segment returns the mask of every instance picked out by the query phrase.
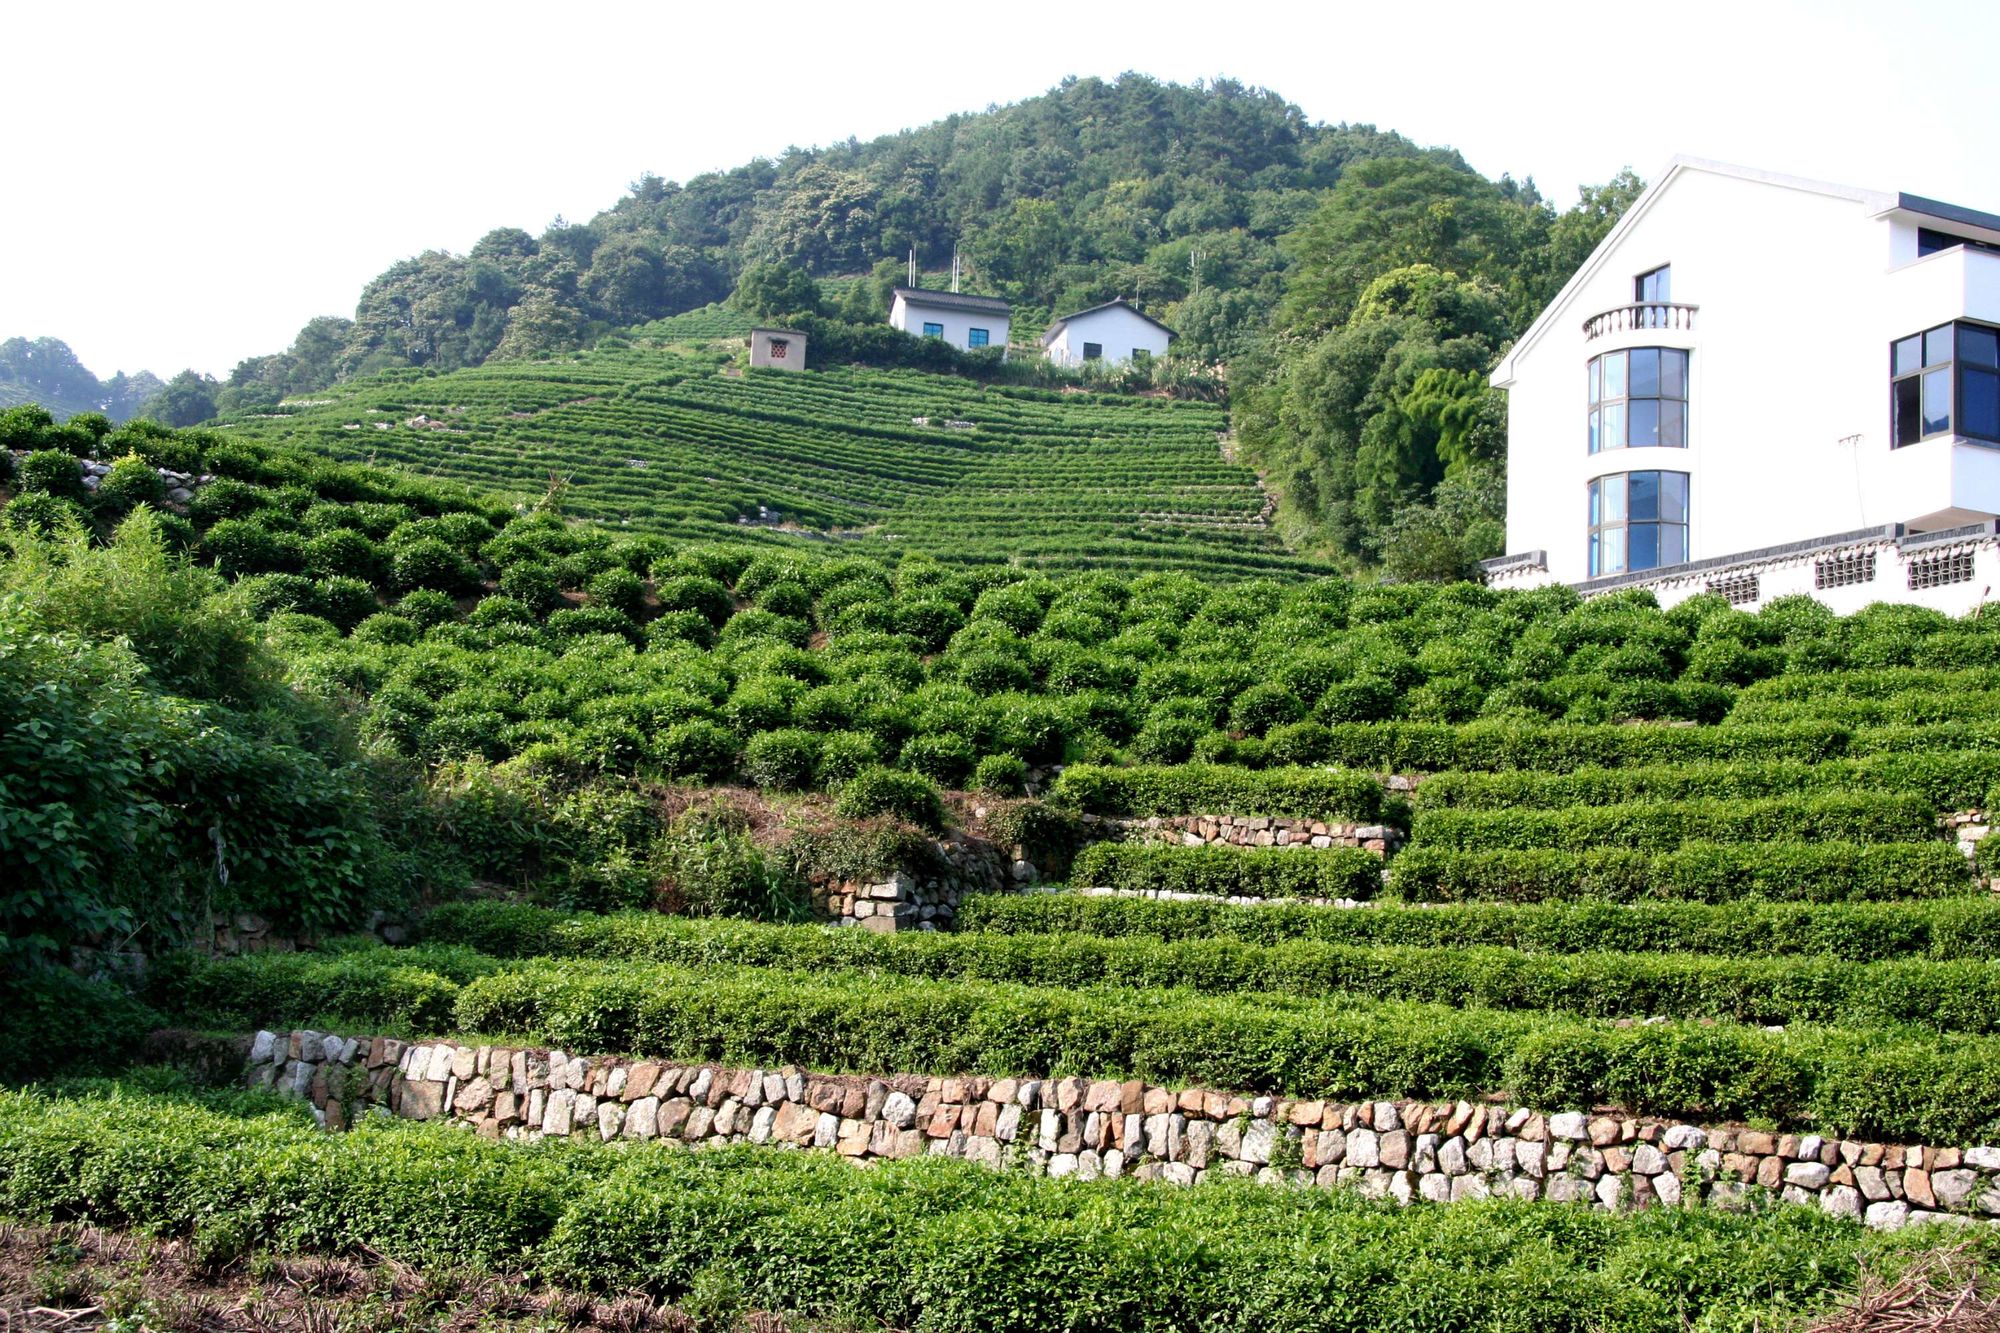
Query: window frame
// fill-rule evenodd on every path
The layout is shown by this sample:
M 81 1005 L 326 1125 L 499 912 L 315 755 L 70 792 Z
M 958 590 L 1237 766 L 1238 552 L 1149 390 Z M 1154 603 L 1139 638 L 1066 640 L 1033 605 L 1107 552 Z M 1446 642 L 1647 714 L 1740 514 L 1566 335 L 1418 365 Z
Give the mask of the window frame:
M 1633 289 L 1634 304 L 1671 304 L 1671 263 L 1665 263 L 1635 275 Z M 1659 279 L 1663 290 L 1657 295 L 1646 295 L 1646 284 L 1652 279 Z
M 1102 344 L 1085 341 L 1082 345 L 1081 359 L 1085 361 L 1099 360 L 1103 359 L 1103 353 Z
M 1691 559 L 1691 473 L 1676 470 L 1647 468 L 1605 474 L 1589 479 L 1586 485 L 1586 576 L 1591 579 L 1660 569 L 1686 563 Z M 1653 517 L 1635 517 L 1632 512 L 1632 478 L 1651 477 L 1654 498 Z M 1650 563 L 1636 566 L 1632 563 L 1633 529 L 1651 529 L 1654 557 Z M 1679 531 L 1679 559 L 1660 559 L 1661 538 L 1669 527 Z M 1668 477 L 1679 478 L 1679 518 L 1671 519 L 1661 516 L 1667 511 Z M 1619 487 L 1616 517 L 1609 517 L 1609 486 L 1614 483 Z M 1616 545 L 1618 568 L 1606 568 L 1602 553 Z
M 1690 349 L 1660 346 L 1637 346 L 1606 351 L 1587 360 L 1586 414 L 1586 448 L 1589 455 L 1636 448 L 1689 448 L 1691 433 L 1691 390 L 1692 358 Z M 1633 353 L 1654 353 L 1659 358 L 1654 375 L 1653 394 L 1633 394 L 1632 361 Z M 1652 404 L 1653 441 L 1631 443 L 1635 404 Z M 1678 442 L 1663 441 L 1668 413 L 1662 404 L 1679 403 L 1680 437 Z M 1679 395 L 1666 392 L 1669 377 L 1665 369 L 1665 357 L 1679 358 Z M 1619 367 L 1618 394 L 1605 394 L 1607 365 L 1614 363 Z M 1606 427 L 1615 409 L 1621 441 L 1610 444 Z
M 990 330 L 983 328 L 968 328 L 967 335 L 967 345 L 969 349 L 986 347 L 990 345 Z
M 942 339 L 944 335 L 944 326 L 941 322 L 923 321 L 922 326 L 922 337 L 933 337 Z
M 1890 380 L 1888 438 L 1891 451 L 1942 438 L 1958 439 L 2000 448 L 2000 413 L 1991 422 L 1992 431 L 1971 429 L 1967 413 L 1968 383 L 1977 377 L 1992 381 L 1989 401 L 2000 401 L 2000 354 L 1990 362 L 1968 361 L 1965 354 L 1968 330 L 1989 336 L 2000 353 L 2000 327 L 1975 320 L 1957 319 L 1934 325 L 1912 334 L 1892 339 L 1889 345 Z M 1938 374 L 1946 375 L 1947 415 L 1941 427 L 1929 430 L 1928 382 Z M 1899 349 L 1913 345 L 1915 360 L 1907 369 L 1898 369 Z M 1949 331 L 1944 358 L 1933 358 L 1935 335 Z M 1908 413 L 1913 411 L 1917 430 L 1907 439 L 1902 427 Z

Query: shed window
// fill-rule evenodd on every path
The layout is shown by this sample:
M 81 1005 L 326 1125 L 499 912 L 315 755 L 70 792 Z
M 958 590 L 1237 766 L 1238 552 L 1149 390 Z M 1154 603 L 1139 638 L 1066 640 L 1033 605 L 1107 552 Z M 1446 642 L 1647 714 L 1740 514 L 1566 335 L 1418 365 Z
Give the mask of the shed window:
M 989 346 L 989 330 L 982 328 L 970 328 L 968 332 L 968 340 L 967 344 L 969 348 L 977 348 Z
M 785 339 L 774 338 L 769 340 L 768 346 L 769 354 L 772 359 L 785 359 L 787 356 L 789 344 Z
M 923 325 L 923 336 L 942 338 L 944 330 L 942 323 L 926 322 Z
M 1083 359 L 1087 361 L 1101 359 L 1102 355 L 1102 347 L 1100 343 L 1084 342 L 1083 347 Z

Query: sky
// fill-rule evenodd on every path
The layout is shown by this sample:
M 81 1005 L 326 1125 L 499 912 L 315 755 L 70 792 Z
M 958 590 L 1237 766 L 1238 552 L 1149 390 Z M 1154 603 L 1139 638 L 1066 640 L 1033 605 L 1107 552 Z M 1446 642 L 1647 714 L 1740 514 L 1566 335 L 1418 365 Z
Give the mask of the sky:
M 438 0 L 142 4 L 68 0 L 0 6 L 0 49 L 11 53 L 0 92 L 7 185 L 0 192 L 0 334 L 61 337 L 94 372 L 196 369 L 223 377 L 239 359 L 283 349 L 310 316 L 351 314 L 362 285 L 394 261 L 430 248 L 463 252 L 489 229 L 590 218 L 647 170 L 677 180 L 802 145 L 873 136 L 1040 93 L 1067 75 L 1112 77 L 1130 69 L 1180 83 L 1224 76 L 1277 91 L 1320 122 L 1365 122 L 1459 150 L 1481 172 L 1531 178 L 1560 206 L 1628 164 L 1649 180 L 1677 152 L 2000 211 L 2000 101 L 1991 82 L 2000 4 L 1945 0 L 1921 8 L 1830 0 L 1686 0 L 1673 4 L 1314 3 L 1140 4 L 1043 18 L 1035 6 L 737 3 L 700 5 Z

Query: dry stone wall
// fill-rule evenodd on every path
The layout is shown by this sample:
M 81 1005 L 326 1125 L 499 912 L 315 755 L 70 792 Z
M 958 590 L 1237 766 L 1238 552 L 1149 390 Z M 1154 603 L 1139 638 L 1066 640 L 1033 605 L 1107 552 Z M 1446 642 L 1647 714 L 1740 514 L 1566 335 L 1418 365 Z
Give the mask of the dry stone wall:
M 547 1049 L 404 1042 L 303 1031 L 256 1033 L 247 1065 L 247 1083 L 307 1099 L 325 1127 L 340 1130 L 365 1113 L 448 1121 L 495 1139 L 669 1140 L 700 1146 L 747 1142 L 832 1151 L 859 1160 L 941 1155 L 1080 1179 L 1130 1177 L 1190 1185 L 1216 1175 L 1252 1176 L 1269 1183 L 1351 1188 L 1406 1204 L 1501 1196 L 1574 1202 L 1605 1209 L 1704 1204 L 1732 1208 L 1772 1196 L 1887 1229 L 1932 1219 L 1983 1220 L 2000 1216 L 2000 1149 L 1908 1146 L 1469 1103 L 1295 1101 L 1118 1081 L 848 1076 L 579 1056 Z
M 984 839 L 958 834 L 933 843 L 933 864 L 927 867 L 898 869 L 881 882 L 828 881 L 813 885 L 815 908 L 834 924 L 885 932 L 949 929 L 961 900 L 970 893 L 1002 891 L 1038 882 L 1038 872 L 1018 848 L 1010 859 L 998 845 Z
M 1100 839 L 1114 839 L 1188 846 L 1284 847 L 1324 849 L 1336 847 L 1363 848 L 1385 856 L 1400 848 L 1405 836 L 1401 830 L 1383 824 L 1355 824 L 1270 816 L 1200 815 L 1123 818 L 1083 815 L 1084 828 Z

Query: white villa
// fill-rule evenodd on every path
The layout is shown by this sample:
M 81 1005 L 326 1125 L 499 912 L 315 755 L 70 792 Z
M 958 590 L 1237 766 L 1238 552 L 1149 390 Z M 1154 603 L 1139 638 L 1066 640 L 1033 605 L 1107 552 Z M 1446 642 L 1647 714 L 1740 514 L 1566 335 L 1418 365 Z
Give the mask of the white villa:
M 957 349 L 970 352 L 989 347 L 1005 350 L 1009 339 L 1010 305 L 996 298 L 902 286 L 895 287 L 889 321 L 893 327 L 915 336 L 940 338 Z
M 1121 299 L 1060 317 L 1041 338 L 1044 354 L 1050 362 L 1068 367 L 1100 359 L 1110 365 L 1120 365 L 1143 356 L 1164 356 L 1176 333 Z
M 1624 587 L 1652 588 L 1664 606 L 1707 591 L 1751 609 L 1784 594 L 1810 593 L 1843 613 L 1879 600 L 1913 602 L 1960 614 L 1983 603 L 2000 576 L 2000 216 L 1918 197 L 1823 183 L 1680 157 L 1641 196 L 1491 374 L 1509 398 L 1508 555 L 1485 563 L 1493 587 L 1569 583 L 1586 594 Z

